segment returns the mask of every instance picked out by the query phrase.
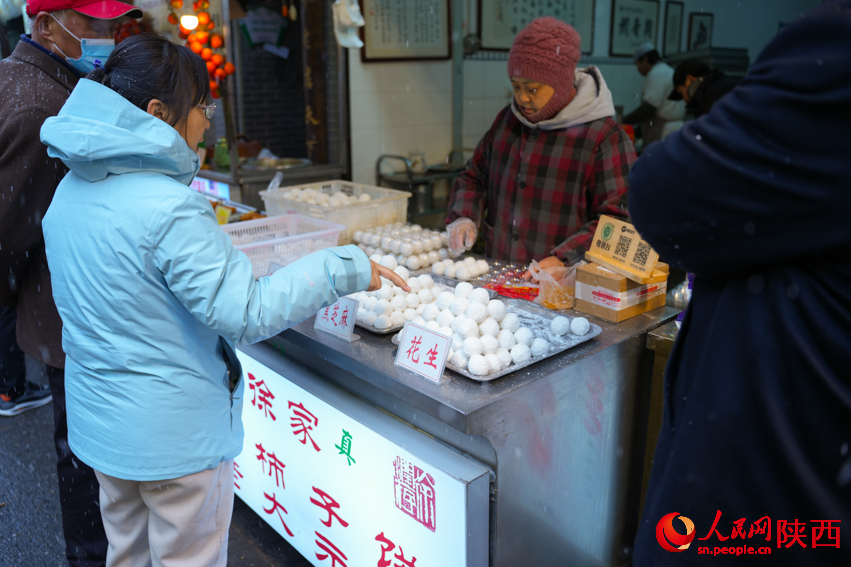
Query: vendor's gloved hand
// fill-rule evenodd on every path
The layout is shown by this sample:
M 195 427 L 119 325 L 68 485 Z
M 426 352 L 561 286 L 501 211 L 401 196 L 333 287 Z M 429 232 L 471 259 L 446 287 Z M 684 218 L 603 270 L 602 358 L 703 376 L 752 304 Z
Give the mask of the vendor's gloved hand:
M 407 292 L 410 292 L 410 288 L 406 283 L 404 279 L 395 272 L 386 267 L 379 264 L 370 260 L 372 272 L 370 285 L 367 291 L 376 291 L 382 287 L 381 277 L 391 281 L 395 285 Z
M 462 217 L 447 225 L 448 241 L 449 249 L 452 254 L 459 254 L 472 248 L 476 240 L 478 233 L 476 225 L 470 218 Z
M 539 269 L 560 268 L 564 267 L 564 263 L 555 256 L 550 256 L 538 262 Z M 533 272 L 530 267 L 524 275 L 524 279 L 528 281 L 531 280 L 537 281 L 539 280 L 537 272 Z

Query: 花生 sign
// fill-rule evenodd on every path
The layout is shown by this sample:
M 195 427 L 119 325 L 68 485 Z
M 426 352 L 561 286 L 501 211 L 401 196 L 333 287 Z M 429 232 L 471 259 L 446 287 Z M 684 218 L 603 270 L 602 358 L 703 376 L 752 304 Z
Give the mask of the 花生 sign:
M 237 350 L 243 369 L 243 420 L 245 432 L 244 450 L 234 461 L 234 492 L 316 567 L 346 567 L 377 566 L 396 567 L 439 567 L 487 565 L 487 518 L 489 475 L 487 469 L 453 452 L 416 431 L 293 365 L 286 374 L 314 382 L 327 393 L 327 401 L 294 383 L 247 354 L 245 350 L 266 348 L 259 345 Z M 392 440 L 398 433 L 400 442 Z
M 408 321 L 400 334 L 399 347 L 395 364 L 420 375 L 432 382 L 439 384 L 442 378 L 450 347 L 451 339 L 442 334 L 430 330 Z

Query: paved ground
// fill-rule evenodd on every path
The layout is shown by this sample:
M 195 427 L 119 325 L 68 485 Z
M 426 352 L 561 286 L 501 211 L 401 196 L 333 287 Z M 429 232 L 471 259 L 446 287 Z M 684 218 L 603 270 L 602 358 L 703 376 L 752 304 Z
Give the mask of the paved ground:
M 55 465 L 56 455 L 52 439 L 53 431 L 53 407 L 50 404 L 11 418 L 0 417 L 0 567 L 67 567 L 64 550 Z M 311 564 L 236 497 L 229 541 L 229 565 L 244 567 L 307 567 Z M 28 379 L 47 384 L 40 364 L 27 356 Z

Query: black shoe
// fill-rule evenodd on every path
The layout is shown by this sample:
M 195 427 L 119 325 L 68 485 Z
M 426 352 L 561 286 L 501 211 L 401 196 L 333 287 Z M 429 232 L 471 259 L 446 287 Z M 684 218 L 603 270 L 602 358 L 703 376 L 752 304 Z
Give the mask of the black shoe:
M 52 394 L 49 386 L 44 386 L 27 381 L 25 387 L 24 393 L 17 397 L 13 398 L 5 394 L 0 394 L 0 416 L 4 416 L 8 417 L 17 415 L 26 411 L 40 407 L 52 401 Z

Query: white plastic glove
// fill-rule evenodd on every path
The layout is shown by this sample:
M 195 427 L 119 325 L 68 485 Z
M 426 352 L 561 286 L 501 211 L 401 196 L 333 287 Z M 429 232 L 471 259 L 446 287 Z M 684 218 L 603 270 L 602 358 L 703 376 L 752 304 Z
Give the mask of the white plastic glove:
M 476 225 L 470 218 L 462 217 L 447 225 L 448 241 L 449 251 L 454 254 L 459 254 L 466 250 L 469 250 L 475 243 L 478 233 Z

